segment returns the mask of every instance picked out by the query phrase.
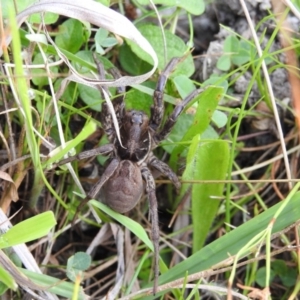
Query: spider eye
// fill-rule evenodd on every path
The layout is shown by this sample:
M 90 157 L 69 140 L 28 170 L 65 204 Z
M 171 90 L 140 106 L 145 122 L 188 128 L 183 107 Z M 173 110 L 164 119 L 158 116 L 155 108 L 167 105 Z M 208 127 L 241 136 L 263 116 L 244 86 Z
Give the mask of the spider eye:
M 131 122 L 134 124 L 142 124 L 143 122 L 143 114 L 138 112 L 134 112 L 132 113 Z

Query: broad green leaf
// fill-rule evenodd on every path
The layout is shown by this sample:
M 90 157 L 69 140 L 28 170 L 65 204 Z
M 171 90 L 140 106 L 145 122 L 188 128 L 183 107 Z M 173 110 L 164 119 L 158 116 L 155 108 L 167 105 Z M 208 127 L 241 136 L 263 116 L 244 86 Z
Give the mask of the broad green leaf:
M 136 54 L 131 50 L 131 47 L 125 43 L 120 47 L 119 52 L 119 57 L 120 63 L 123 69 L 127 72 L 132 75 L 137 75 L 145 73 L 151 70 L 151 65 Z
M 78 84 L 78 88 L 79 94 L 80 97 L 87 106 L 91 109 L 95 111 L 100 112 L 101 110 L 102 104 L 100 91 L 91 87 L 87 86 L 83 84 Z
M 118 43 L 117 39 L 113 37 L 109 37 L 109 31 L 106 30 L 102 28 L 99 28 L 96 33 L 95 36 L 95 40 L 96 46 L 99 45 L 106 48 L 109 47 L 111 47 L 117 44 L 119 44 Z
M 203 0 L 157 0 L 153 0 L 154 5 L 155 4 L 159 4 L 172 7 L 180 7 L 184 9 L 188 12 L 195 15 L 199 15 L 203 13 L 205 9 L 205 4 Z M 149 5 L 151 1 L 147 0 L 138 0 L 136 1 L 142 5 Z
M 208 126 L 211 120 L 213 114 L 224 91 L 222 87 L 209 87 L 202 93 L 195 98 L 195 102 L 198 102 L 197 110 L 192 124 L 187 131 L 183 137 L 182 142 L 186 142 L 191 141 L 193 137 L 204 132 Z M 170 160 L 170 164 L 173 170 L 177 170 L 177 159 L 187 146 L 183 144 L 177 146 L 172 152 Z
M 225 180 L 229 161 L 229 150 L 228 143 L 224 141 L 218 140 L 207 141 L 201 142 L 199 134 L 193 138 L 187 157 L 187 162 L 185 171 L 182 176 L 183 180 Z M 192 184 L 192 212 L 193 234 L 193 253 L 201 249 L 207 237 L 213 221 L 216 216 L 220 203 L 220 199 L 222 196 L 224 187 L 224 183 L 219 183 L 207 184 Z
M 224 54 L 218 59 L 217 64 L 217 68 L 222 71 L 227 71 L 229 70 L 231 66 L 231 62 L 230 55 L 228 54 Z
M 258 269 L 255 275 L 255 279 L 256 283 L 262 287 L 266 287 L 266 274 L 267 272 L 266 267 L 262 267 Z M 268 284 L 269 286 L 270 284 L 276 275 L 276 273 L 271 268 L 270 273 L 270 282 Z
M 68 19 L 59 26 L 59 34 L 56 36 L 55 41 L 58 47 L 66 50 L 72 53 L 76 53 L 81 47 L 84 41 L 83 36 L 83 26 L 81 22 L 75 19 Z
M 86 270 L 90 267 L 91 263 L 91 256 L 87 254 L 84 252 L 78 252 L 73 255 L 74 256 L 69 257 L 69 258 L 67 262 L 67 277 L 71 280 L 75 282 L 77 276 L 80 275 L 83 277 L 83 273 L 82 272 Z
M 184 114 L 180 115 L 175 124 L 172 130 L 168 136 L 167 141 L 164 141 L 161 146 L 163 147 L 163 149 L 169 153 L 173 153 L 172 152 L 177 145 L 176 143 L 180 142 L 185 134 L 193 123 L 193 116 L 189 114 Z M 183 152 L 180 156 L 184 156 Z
M 161 29 L 157 26 L 150 24 L 144 24 L 138 28 L 144 37 L 147 39 L 154 49 L 158 57 L 158 69 L 162 70 L 169 61 L 174 57 L 182 57 L 186 53 L 188 49 L 186 45 L 183 40 L 169 31 L 165 30 L 166 43 L 167 51 L 167 61 L 165 61 L 164 56 L 163 41 Z M 195 69 L 193 59 L 191 54 L 188 55 L 183 62 L 179 63 L 175 70 L 171 75 L 171 77 L 176 75 L 183 74 L 189 77 L 194 73 Z M 129 45 L 134 53 L 139 57 L 148 63 L 152 65 L 153 63 L 151 57 L 135 44 L 128 42 Z
M 283 203 L 284 202 L 280 202 L 259 215 L 206 246 L 194 254 L 175 266 L 165 273 L 160 276 L 159 283 L 163 284 L 185 276 L 187 271 L 189 275 L 208 269 L 237 254 L 238 251 L 250 240 L 255 236 L 267 228 L 269 224 L 273 219 L 273 216 Z M 274 222 L 272 233 L 276 233 L 291 225 L 300 219 L 300 192 L 296 192 L 281 213 L 279 218 Z
M 140 110 L 144 112 L 149 116 L 150 114 L 150 108 L 153 102 L 152 97 L 136 89 L 132 89 L 127 93 L 126 94 L 126 109 L 131 110 L 131 109 Z
M 239 41 L 236 36 L 232 35 L 230 35 L 225 39 L 223 49 L 223 54 L 218 60 L 217 64 L 217 68 L 223 71 L 227 71 L 230 69 L 231 65 L 231 58 L 232 56 L 237 54 L 240 46 Z
M 220 128 L 224 127 L 227 123 L 228 119 L 226 114 L 224 112 L 217 110 L 215 110 L 212 117 L 212 122 L 219 128 Z
M 53 212 L 50 211 L 45 212 L 30 218 L 15 225 L 7 231 L 7 232 L 0 236 L 0 249 L 10 247 L 19 244 L 28 242 L 45 236 L 56 223 Z
M 114 211 L 104 204 L 98 201 L 94 200 L 90 200 L 90 202 L 89 203 L 98 208 L 117 221 L 123 225 L 131 231 L 153 251 L 153 245 L 148 236 L 145 230 L 140 224 L 125 216 Z
M 28 270 L 19 268 L 22 273 L 23 273 L 29 278 L 36 284 L 46 287 L 48 291 L 57 295 L 63 297 L 67 299 L 72 299 L 73 294 L 75 287 L 74 283 L 67 282 L 47 275 L 41 274 L 36 273 Z M 84 300 L 88 298 L 85 294 L 82 287 L 80 287 L 80 290 L 78 294 L 76 299 L 80 300 Z
M 191 93 L 196 88 L 193 82 L 190 78 L 185 75 L 181 74 L 173 78 L 172 82 L 173 81 L 180 96 L 183 99 Z

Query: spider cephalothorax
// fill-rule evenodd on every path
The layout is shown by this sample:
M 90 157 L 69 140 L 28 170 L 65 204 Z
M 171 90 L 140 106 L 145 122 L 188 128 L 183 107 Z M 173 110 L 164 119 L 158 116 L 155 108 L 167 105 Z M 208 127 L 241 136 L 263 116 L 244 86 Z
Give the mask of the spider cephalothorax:
M 147 115 L 140 111 L 133 110 L 126 112 L 121 120 L 120 131 L 122 146 L 118 141 L 116 146 L 117 154 L 121 160 L 127 159 L 139 164 L 145 159 L 151 149 L 151 136 L 149 130 L 149 119 Z
M 158 262 L 159 260 L 159 230 L 158 223 L 157 202 L 155 190 L 155 181 L 151 172 L 150 167 L 155 169 L 168 177 L 179 191 L 180 183 L 176 175 L 167 164 L 159 160 L 152 152 L 161 141 L 165 139 L 175 124 L 178 117 L 184 109 L 200 92 L 200 90 L 196 90 L 179 103 L 168 118 L 163 126 L 161 126 L 164 113 L 163 93 L 167 79 L 170 74 L 181 59 L 182 58 L 173 58 L 162 72 L 159 78 L 153 97 L 153 104 L 150 119 L 144 112 L 135 110 L 126 111 L 124 106 L 123 97 L 125 90 L 122 86 L 118 88 L 119 95 L 113 102 L 120 129 L 121 145 L 116 136 L 115 131 L 110 113 L 107 104 L 103 103 L 100 120 L 110 143 L 101 147 L 89 151 L 83 152 L 75 156 L 62 160 L 59 165 L 78 159 L 82 159 L 95 156 L 100 154 L 110 155 L 109 163 L 99 181 L 91 189 L 87 194 L 86 198 L 79 207 L 80 209 L 87 200 L 94 198 L 100 193 L 100 201 L 106 204 L 114 210 L 120 213 L 126 212 L 132 209 L 140 199 L 144 192 L 144 182 L 149 201 L 149 205 L 152 227 L 152 239 L 154 246 L 155 255 L 154 270 L 154 282 L 153 293 L 155 294 L 157 290 L 159 270 Z M 96 61 L 100 76 L 104 79 L 104 70 L 102 65 Z M 117 78 L 120 74 L 114 69 L 109 71 Z

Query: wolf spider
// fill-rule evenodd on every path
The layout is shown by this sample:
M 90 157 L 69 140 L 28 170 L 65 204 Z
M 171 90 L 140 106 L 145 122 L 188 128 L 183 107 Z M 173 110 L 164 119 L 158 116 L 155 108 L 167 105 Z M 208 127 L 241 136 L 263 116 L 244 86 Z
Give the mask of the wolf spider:
M 108 107 L 105 101 L 102 105 L 102 111 L 100 117 L 101 123 L 110 143 L 94 149 L 86 151 L 60 161 L 56 166 L 65 164 L 74 160 L 79 160 L 99 155 L 109 155 L 110 159 L 109 163 L 99 181 L 93 186 L 77 209 L 77 213 L 87 201 L 94 198 L 100 192 L 100 201 L 119 213 L 126 213 L 136 206 L 144 192 L 144 181 L 149 201 L 149 205 L 152 227 L 151 234 L 154 247 L 154 279 L 153 294 L 157 293 L 159 270 L 159 233 L 156 190 L 155 181 L 149 167 L 152 167 L 168 177 L 172 182 L 178 191 L 181 185 L 178 178 L 168 165 L 157 158 L 152 152 L 158 145 L 163 140 L 167 137 L 179 116 L 186 107 L 202 90 L 195 90 L 176 106 L 168 118 L 163 126 L 161 126 L 164 114 L 163 93 L 168 77 L 175 67 L 183 58 L 173 58 L 167 65 L 160 75 L 154 92 L 153 99 L 154 104 L 151 108 L 151 115 L 149 118 L 143 111 L 132 110 L 126 111 L 123 96 L 125 92 L 125 87 L 120 87 L 116 90 L 119 96 L 114 99 L 113 104 L 120 130 L 121 145 L 117 138 L 111 115 Z M 95 57 L 95 61 L 100 75 L 104 79 L 104 68 Z M 115 78 L 121 77 L 116 69 L 111 69 L 110 72 Z

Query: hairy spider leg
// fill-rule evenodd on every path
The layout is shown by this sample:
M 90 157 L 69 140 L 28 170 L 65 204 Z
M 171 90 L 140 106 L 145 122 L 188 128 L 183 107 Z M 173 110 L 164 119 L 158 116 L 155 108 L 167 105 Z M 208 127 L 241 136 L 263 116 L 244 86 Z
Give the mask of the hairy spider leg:
M 75 160 L 81 160 L 85 159 L 99 155 L 109 154 L 109 153 L 113 152 L 114 149 L 114 145 L 112 144 L 106 144 L 94 149 L 88 150 L 80 153 L 73 156 L 71 156 L 60 161 L 52 166 L 52 169 L 57 168 L 55 167 L 61 166 L 67 163 L 71 162 Z
M 200 94 L 203 90 L 204 89 L 197 89 L 192 92 L 185 98 L 179 103 L 176 105 L 173 111 L 169 116 L 166 121 L 164 125 L 159 131 L 158 133 L 155 133 L 154 138 L 155 142 L 158 143 L 166 138 L 174 126 L 178 118 L 183 111 L 188 105 L 192 103 L 196 96 Z
M 147 163 L 151 166 L 158 170 L 161 173 L 168 177 L 172 182 L 176 188 L 177 192 L 180 190 L 181 184 L 177 176 L 168 165 L 160 160 L 152 154 L 148 160 Z
M 117 168 L 119 164 L 119 160 L 117 159 L 112 159 L 112 160 L 105 170 L 98 182 L 97 182 L 87 194 L 86 196 L 77 207 L 76 212 L 73 219 L 73 223 L 75 221 L 80 211 L 89 200 L 94 199 L 99 192 L 102 187 L 106 182 L 113 174 Z
M 152 175 L 150 170 L 144 165 L 141 170 L 142 175 L 146 183 L 146 192 L 148 197 L 149 203 L 149 207 L 151 219 L 151 238 L 153 243 L 154 249 L 154 275 L 153 296 L 157 293 L 158 286 L 159 268 L 159 237 L 158 216 L 157 202 L 155 181 Z
M 171 73 L 172 73 L 176 66 L 183 58 L 175 57 L 169 62 L 161 73 L 158 79 L 157 85 L 153 95 L 153 107 L 152 105 L 151 110 L 150 127 L 155 131 L 160 126 L 164 115 L 164 106 L 163 99 L 165 86 L 168 78 Z
M 102 103 L 102 107 L 100 115 L 100 121 L 110 143 L 113 143 L 115 139 L 115 131 L 110 111 L 106 102 L 105 101 Z M 113 100 L 113 104 L 119 126 L 121 126 L 121 121 L 124 114 L 125 108 L 124 100 L 125 88 L 124 86 L 119 86 L 116 93 L 117 97 Z M 105 70 L 103 65 L 98 59 L 94 53 L 93 56 L 99 75 L 100 79 L 105 79 Z M 116 68 L 112 68 L 108 70 L 116 80 L 122 76 Z M 103 100 L 105 98 L 103 93 L 103 89 L 109 95 L 109 91 L 107 86 L 98 87 Z

